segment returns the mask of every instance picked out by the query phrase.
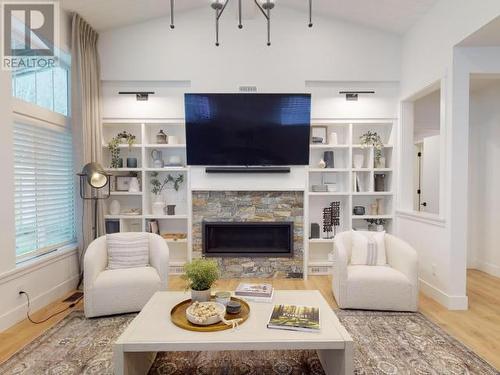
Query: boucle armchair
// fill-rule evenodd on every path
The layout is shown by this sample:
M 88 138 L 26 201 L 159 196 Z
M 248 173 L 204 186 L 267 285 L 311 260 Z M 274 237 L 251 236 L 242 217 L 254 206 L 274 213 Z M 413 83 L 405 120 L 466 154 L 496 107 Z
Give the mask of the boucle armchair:
M 339 307 L 345 309 L 385 310 L 398 311 L 416 311 L 418 306 L 418 271 L 417 254 L 415 250 L 405 242 L 389 234 L 385 234 L 384 243 L 385 243 L 387 264 L 383 266 L 355 265 L 350 265 L 351 251 L 351 240 L 352 232 L 342 232 L 335 237 L 334 243 L 333 288 L 333 293 Z
M 84 308 L 86 317 L 91 317 L 127 313 L 140 311 L 156 291 L 166 290 L 168 281 L 168 272 L 169 250 L 165 240 L 158 235 L 149 233 L 149 266 L 144 267 L 117 269 L 107 269 L 108 260 L 106 236 L 99 237 L 90 244 L 85 254 L 84 261 Z M 120 233 L 124 240 L 137 233 Z

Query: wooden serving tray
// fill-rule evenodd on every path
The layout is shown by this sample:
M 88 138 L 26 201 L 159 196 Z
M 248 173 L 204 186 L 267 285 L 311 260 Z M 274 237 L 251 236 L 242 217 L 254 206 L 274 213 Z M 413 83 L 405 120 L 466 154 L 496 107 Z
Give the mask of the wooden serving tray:
M 171 321 L 177 326 L 187 330 L 201 332 L 212 332 L 226 330 L 232 328 L 232 325 L 227 325 L 222 322 L 207 326 L 195 325 L 187 320 L 186 313 L 187 308 L 192 304 L 192 300 L 188 299 L 181 302 L 173 307 L 171 311 Z M 246 301 L 235 297 L 231 297 L 231 300 L 239 302 L 241 305 L 241 311 L 237 314 L 230 314 L 226 313 L 225 318 L 226 320 L 239 319 L 243 319 L 238 323 L 241 325 L 247 320 L 250 314 L 250 307 Z M 213 295 L 210 301 L 215 301 L 215 297 Z

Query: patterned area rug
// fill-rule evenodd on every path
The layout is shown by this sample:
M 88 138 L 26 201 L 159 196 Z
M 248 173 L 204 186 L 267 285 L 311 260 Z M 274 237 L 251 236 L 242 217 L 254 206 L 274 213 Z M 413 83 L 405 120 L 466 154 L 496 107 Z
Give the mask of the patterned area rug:
M 355 358 L 355 370 L 358 375 L 393 374 L 437 374 L 460 374 L 495 375 L 500 374 L 480 358 L 419 313 L 396 313 L 353 311 L 337 311 L 337 315 L 353 337 L 356 345 Z M 103 375 L 112 374 L 112 344 L 133 318 L 134 314 L 88 320 L 79 312 L 74 312 L 0 366 L 0 374 L 52 375 L 95 374 Z M 310 351 L 266 351 L 268 352 L 159 353 L 150 373 L 154 375 L 176 375 L 187 374 L 210 375 L 251 375 L 272 374 L 303 375 L 308 374 L 319 375 L 324 373 L 315 353 Z

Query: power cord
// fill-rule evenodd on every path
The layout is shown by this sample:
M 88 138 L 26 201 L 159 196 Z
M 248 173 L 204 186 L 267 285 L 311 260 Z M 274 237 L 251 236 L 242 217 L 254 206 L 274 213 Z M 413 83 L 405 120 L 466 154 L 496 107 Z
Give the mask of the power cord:
M 78 299 L 72 303 L 62 310 L 55 313 L 51 315 L 45 319 L 40 321 L 34 321 L 30 316 L 30 300 L 29 295 L 27 292 L 23 291 L 19 291 L 19 295 L 25 295 L 27 299 L 28 310 L 26 311 L 27 318 L 31 323 L 36 324 L 41 324 L 62 313 L 74 307 L 80 302 L 83 297 L 83 296 Z

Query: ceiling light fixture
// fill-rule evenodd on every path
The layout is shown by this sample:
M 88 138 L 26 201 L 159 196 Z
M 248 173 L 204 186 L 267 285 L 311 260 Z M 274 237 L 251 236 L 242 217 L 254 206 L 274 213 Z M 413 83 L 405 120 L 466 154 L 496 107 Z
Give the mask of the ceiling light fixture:
M 339 91 L 339 94 L 344 95 L 346 95 L 346 100 L 349 101 L 357 101 L 358 99 L 359 94 L 375 94 L 375 91 Z
M 271 46 L 271 10 L 275 7 L 276 1 L 274 0 L 254 0 L 254 2 L 265 18 L 267 22 L 267 45 Z M 215 46 L 219 46 L 219 21 L 230 0 L 211 0 L 211 9 L 215 10 L 216 30 Z M 242 18 L 242 0 L 238 0 L 238 28 L 243 29 Z M 174 0 L 170 0 L 170 28 L 175 29 L 174 20 Z M 309 20 L 308 27 L 313 27 L 312 16 L 312 0 L 308 0 L 309 6 Z

